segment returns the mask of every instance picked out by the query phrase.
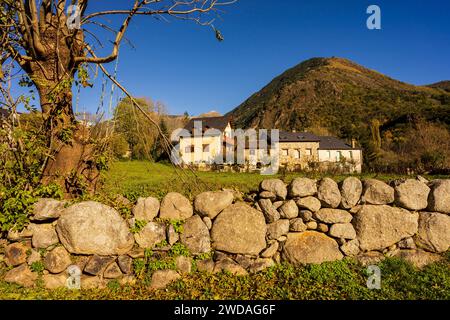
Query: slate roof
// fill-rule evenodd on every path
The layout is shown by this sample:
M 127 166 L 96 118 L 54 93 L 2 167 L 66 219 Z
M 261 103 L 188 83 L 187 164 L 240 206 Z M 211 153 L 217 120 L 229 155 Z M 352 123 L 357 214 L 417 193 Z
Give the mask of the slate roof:
M 280 131 L 279 140 L 281 142 L 318 142 L 320 141 L 319 137 L 311 133 L 307 132 L 288 132 Z
M 204 131 L 210 129 L 216 129 L 221 131 L 222 132 L 224 131 L 230 121 L 230 117 L 221 116 L 223 117 L 214 117 L 198 118 L 194 118 L 190 119 L 190 120 L 184 128 L 185 129 L 192 133 L 192 132 L 194 128 L 194 122 L 199 121 L 203 122 L 202 123 L 202 130 Z
M 361 150 L 358 148 L 352 148 L 352 146 L 344 141 L 335 137 L 331 136 L 320 136 L 319 150 Z

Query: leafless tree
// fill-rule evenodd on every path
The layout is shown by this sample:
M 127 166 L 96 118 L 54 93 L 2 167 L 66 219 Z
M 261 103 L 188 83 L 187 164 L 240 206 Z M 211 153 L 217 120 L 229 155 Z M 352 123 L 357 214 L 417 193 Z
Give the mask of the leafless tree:
M 89 4 L 93 1 L 85 0 L 2 0 L 0 4 L 0 80 L 11 75 L 3 75 L 3 65 L 13 61 L 28 77 L 39 94 L 40 105 L 48 138 L 48 145 L 51 155 L 44 167 L 44 176 L 48 180 L 56 176 L 64 177 L 74 170 L 81 170 L 89 152 L 83 132 L 76 123 L 72 102 L 72 84 L 77 71 L 83 85 L 88 85 L 83 75 L 89 64 L 100 65 L 114 61 L 118 56 L 120 48 L 131 21 L 138 16 L 147 16 L 166 21 L 173 19 L 187 20 L 205 26 L 213 28 L 219 41 L 223 39 L 219 31 L 213 27 L 214 20 L 221 14 L 223 7 L 236 2 L 237 0 L 137 0 L 128 1 L 129 8 L 91 12 Z M 96 53 L 97 49 L 105 45 L 106 39 L 99 39 L 101 32 L 94 28 L 102 28 L 112 32 L 114 37 L 109 55 L 103 56 Z M 118 27 L 103 19 L 111 16 L 120 17 L 122 22 Z

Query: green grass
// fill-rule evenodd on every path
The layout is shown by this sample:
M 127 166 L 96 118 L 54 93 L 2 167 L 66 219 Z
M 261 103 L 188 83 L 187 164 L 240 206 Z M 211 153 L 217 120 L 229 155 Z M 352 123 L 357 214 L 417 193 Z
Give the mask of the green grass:
M 275 177 L 280 178 L 288 183 L 296 177 L 304 176 L 312 178 L 317 178 L 329 176 L 338 181 L 345 179 L 349 175 L 326 175 L 318 173 L 294 173 L 278 174 L 274 176 L 264 176 L 257 173 L 230 173 L 208 172 L 195 172 L 198 179 L 194 179 L 194 175 L 187 170 L 183 171 L 175 170 L 171 165 L 158 163 L 153 163 L 146 161 L 128 161 L 113 163 L 110 170 L 104 174 L 104 183 L 103 191 L 109 194 L 121 194 L 133 199 L 139 196 L 154 196 L 161 198 L 167 193 L 173 191 L 182 193 L 191 198 L 197 194 L 205 190 L 214 190 L 224 188 L 229 188 L 236 189 L 244 193 L 257 189 L 260 182 L 270 177 Z M 388 175 L 365 174 L 361 175 L 353 175 L 362 178 L 375 178 L 386 181 L 406 177 L 399 175 Z
M 361 300 L 365 299 L 422 300 L 428 299 L 439 300 L 450 300 L 450 254 L 447 254 L 446 259 L 440 262 L 428 266 L 422 270 L 418 270 L 402 260 L 389 258 L 380 264 L 381 272 L 381 290 L 371 290 L 366 287 L 367 275 L 366 268 L 350 260 L 346 260 L 300 267 L 294 267 L 287 264 L 276 266 L 259 273 L 241 277 L 237 277 L 226 273 L 214 274 L 215 275 L 197 272 L 184 276 L 165 290 L 152 290 L 147 287 L 148 281 L 142 281 L 133 286 L 119 287 L 115 281 L 105 289 L 73 291 L 62 289 L 52 291 L 41 288 L 26 289 L 0 281 L 0 299 L 109 299 L 113 300 L 156 299 L 182 299 L 205 300 L 223 299 L 228 300 L 240 299 L 247 300 L 284 300 L 288 299 L 297 300 Z

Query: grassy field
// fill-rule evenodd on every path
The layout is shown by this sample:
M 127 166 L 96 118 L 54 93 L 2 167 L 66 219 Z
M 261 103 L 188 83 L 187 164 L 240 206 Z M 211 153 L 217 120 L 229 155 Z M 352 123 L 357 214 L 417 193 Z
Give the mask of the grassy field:
M 245 300 L 355 300 L 378 299 L 401 300 L 450 300 L 450 253 L 445 260 L 428 266 L 422 270 L 417 270 L 403 260 L 393 259 L 387 259 L 380 264 L 381 274 L 381 290 L 371 290 L 367 288 L 367 269 L 350 260 L 346 260 L 301 267 L 294 267 L 290 265 L 279 265 L 256 274 L 238 277 L 226 273 L 214 274 L 208 274 L 197 272 L 184 276 L 164 290 L 153 290 L 148 288 L 147 284 L 151 274 L 150 270 L 143 279 L 133 286 L 120 287 L 116 281 L 111 281 L 106 289 L 100 290 L 89 290 L 71 291 L 64 289 L 60 289 L 52 291 L 46 290 L 41 287 L 30 289 L 23 288 L 0 281 L 0 299 L 106 299 L 110 300 L 159 299 L 215 300 L 217 299 L 234 300 L 240 299 Z M 0 267 L 0 276 L 2 271 Z
M 103 191 L 109 194 L 121 194 L 127 196 L 155 196 L 161 199 L 167 192 L 174 191 L 182 193 L 191 198 L 202 191 L 226 188 L 230 188 L 237 189 L 245 193 L 257 189 L 260 182 L 269 177 L 275 177 L 280 178 L 288 183 L 296 177 L 305 176 L 312 178 L 320 178 L 327 175 L 316 173 L 293 173 L 279 174 L 275 176 L 264 176 L 257 173 L 230 173 L 208 172 L 196 172 L 197 180 L 190 171 L 186 171 L 175 170 L 171 165 L 158 163 L 153 163 L 146 161 L 129 161 L 125 162 L 117 162 L 113 163 L 110 170 L 104 174 L 104 183 Z M 392 180 L 405 177 L 406 176 L 394 175 L 362 174 L 364 175 L 353 175 L 360 178 L 375 178 L 386 181 Z M 337 181 L 341 181 L 349 175 L 331 175 Z

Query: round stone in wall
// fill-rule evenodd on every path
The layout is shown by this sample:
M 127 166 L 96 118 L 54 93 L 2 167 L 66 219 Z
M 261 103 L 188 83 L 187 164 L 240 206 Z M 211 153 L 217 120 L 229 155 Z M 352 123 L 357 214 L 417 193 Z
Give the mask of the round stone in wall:
M 193 215 L 193 208 L 190 201 L 186 197 L 179 193 L 171 192 L 166 195 L 163 199 L 161 203 L 160 214 L 160 218 L 164 219 L 175 220 L 185 220 Z
M 412 179 L 408 179 L 400 182 L 399 181 L 395 187 L 395 201 L 397 205 L 403 208 L 410 210 L 418 211 L 427 208 L 428 204 L 428 197 L 430 192 L 430 188 L 424 183 L 417 180 Z
M 61 242 L 68 251 L 75 254 L 92 254 L 107 255 L 124 254 L 131 250 L 134 244 L 134 239 L 125 221 L 116 210 L 97 202 L 89 201 L 79 203 L 71 206 L 65 209 L 58 220 L 56 230 Z
M 323 262 L 339 260 L 343 258 L 343 256 L 336 241 L 322 233 L 314 231 L 306 231 L 302 233 L 289 233 L 287 236 L 287 240 L 283 247 L 282 255 L 283 259 L 295 265 L 304 264 L 319 264 Z
M 249 255 L 257 255 L 266 248 L 266 234 L 267 228 L 264 216 L 261 212 L 251 207 L 244 203 L 240 202 L 227 208 L 215 219 L 211 233 L 214 249 L 230 253 Z

